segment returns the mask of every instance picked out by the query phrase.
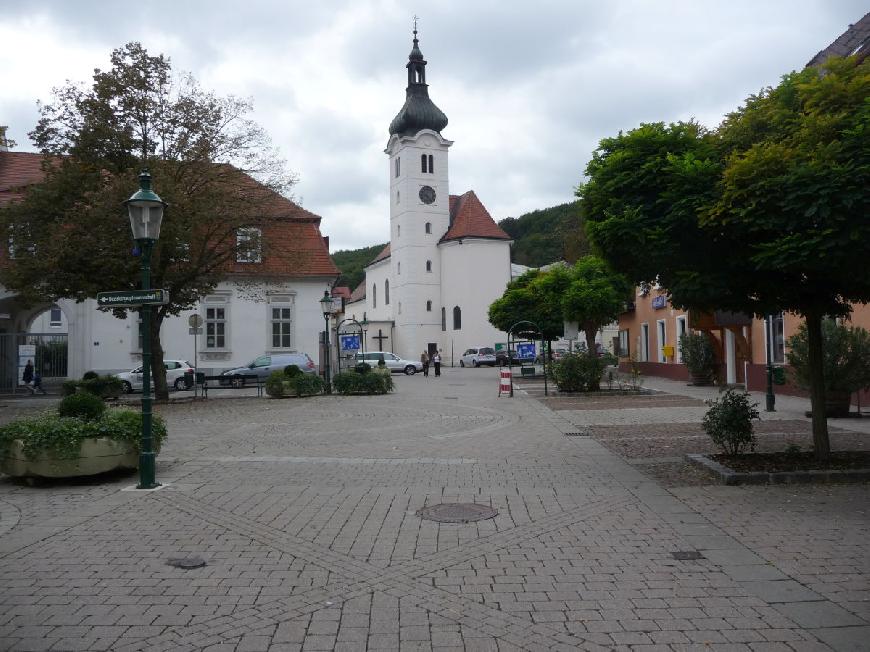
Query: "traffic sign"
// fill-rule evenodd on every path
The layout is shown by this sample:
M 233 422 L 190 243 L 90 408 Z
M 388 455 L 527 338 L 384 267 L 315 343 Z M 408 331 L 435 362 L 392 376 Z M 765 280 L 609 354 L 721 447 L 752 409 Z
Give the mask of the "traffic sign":
M 121 291 L 101 292 L 97 294 L 97 302 L 99 307 L 131 307 L 145 305 L 163 305 L 169 303 L 169 296 L 168 291 L 161 289 L 155 289 L 151 290 L 137 290 Z
M 193 314 L 189 316 L 188 323 L 190 327 L 195 329 L 201 327 L 203 322 L 202 317 L 198 314 Z
M 202 328 L 189 328 L 189 334 L 192 335 L 200 335 L 204 332 Z

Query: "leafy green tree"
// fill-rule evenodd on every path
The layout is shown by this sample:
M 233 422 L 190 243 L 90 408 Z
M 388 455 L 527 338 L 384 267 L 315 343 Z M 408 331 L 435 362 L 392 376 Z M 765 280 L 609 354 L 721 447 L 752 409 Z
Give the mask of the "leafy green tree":
M 588 354 L 594 357 L 598 356 L 595 339 L 601 328 L 617 319 L 619 314 L 624 310 L 633 290 L 633 286 L 623 275 L 612 272 L 601 258 L 589 255 L 580 259 L 570 270 L 571 281 L 562 298 L 563 317 L 569 321 L 577 321 L 580 329 L 585 334 Z
M 342 275 L 335 285 L 344 285 L 349 286 L 351 290 L 355 289 L 365 278 L 364 268 L 371 263 L 376 256 L 381 252 L 386 245 L 380 244 L 353 250 L 340 250 L 333 253 L 332 258 Z
M 491 304 L 488 311 L 488 317 L 491 324 L 500 330 L 507 332 L 512 326 L 522 321 L 531 321 L 541 329 L 543 339 L 549 341 L 560 337 L 564 331 L 564 322 L 561 301 L 561 296 L 570 283 L 570 277 L 567 269 L 562 266 L 556 266 L 548 271 L 530 270 L 510 282 L 502 296 Z
M 762 315 L 781 310 L 796 312 L 806 319 L 815 452 L 823 460 L 830 452 L 824 405 L 821 322 L 824 315 L 847 315 L 852 303 L 870 301 L 870 277 L 862 272 L 870 255 L 870 127 L 870 61 L 849 57 L 786 75 L 777 87 L 764 89 L 731 115 L 712 133 L 692 123 L 646 125 L 602 142 L 587 168 L 588 182 L 578 187 L 590 238 L 608 262 L 636 283 L 658 281 L 667 289 L 675 306 L 686 308 L 734 310 Z
M 290 276 L 304 260 L 293 248 L 270 247 L 269 231 L 286 219 L 284 203 L 276 200 L 288 192 L 294 181 L 274 152 L 264 131 L 245 116 L 252 110 L 249 101 L 207 93 L 189 76 L 172 76 L 170 62 L 162 56 L 150 56 L 139 43 L 130 43 L 112 52 L 110 70 L 96 70 L 89 89 L 70 83 L 54 91 L 54 102 L 40 105 L 41 119 L 30 136 L 45 155 L 46 181 L 30 188 L 24 199 L 0 211 L 0 230 L 7 231 L 13 256 L 0 268 L 0 281 L 27 301 L 52 301 L 62 297 L 82 301 L 103 290 L 136 289 L 140 284 L 139 260 L 131 254 L 134 244 L 122 202 L 138 188 L 137 175 L 143 165 L 150 167 L 156 192 L 169 204 L 152 258 L 152 286 L 168 289 L 171 302 L 152 311 L 152 369 L 158 398 L 167 396 L 160 331 L 164 318 L 190 308 L 229 276 L 254 296 L 265 287 L 256 277 L 236 273 L 238 229 L 253 227 L 260 229 L 262 240 L 253 239 L 248 245 L 280 269 L 275 278 Z M 126 317 L 126 310 L 114 310 L 116 317 Z
M 511 261 L 517 263 L 537 267 L 563 260 L 573 262 L 583 255 L 589 253 L 589 246 L 580 220 L 579 202 L 576 201 L 530 212 L 515 218 L 510 217 L 499 221 L 499 225 L 514 241 L 511 250 Z

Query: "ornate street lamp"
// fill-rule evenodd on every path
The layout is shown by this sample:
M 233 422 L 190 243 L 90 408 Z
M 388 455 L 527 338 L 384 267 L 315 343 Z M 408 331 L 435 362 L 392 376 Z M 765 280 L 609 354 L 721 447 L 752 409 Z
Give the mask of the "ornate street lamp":
M 329 327 L 329 319 L 331 315 L 333 302 L 328 289 L 324 290 L 324 295 L 320 302 L 321 307 L 325 321 L 325 328 L 323 340 L 324 349 L 324 371 L 325 393 L 331 394 L 330 365 Z
M 141 283 L 143 292 L 150 290 L 150 263 L 153 246 L 159 237 L 161 223 L 166 205 L 151 188 L 151 177 L 146 167 L 139 175 L 140 189 L 126 201 L 133 237 L 139 246 L 141 254 Z M 137 489 L 152 489 L 159 486 L 155 476 L 155 453 L 153 449 L 152 426 L 151 367 L 151 305 L 146 304 L 139 307 L 143 326 L 142 358 L 143 372 L 142 405 L 142 429 L 139 462 L 140 479 Z

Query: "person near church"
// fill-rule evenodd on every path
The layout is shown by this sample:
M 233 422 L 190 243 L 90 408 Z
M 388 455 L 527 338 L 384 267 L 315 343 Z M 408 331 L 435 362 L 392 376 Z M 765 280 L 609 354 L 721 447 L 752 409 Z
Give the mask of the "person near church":
M 427 352 L 424 350 L 421 355 L 420 359 L 422 364 L 424 377 L 428 377 L 430 361 Z
M 46 391 L 44 389 L 42 385 L 42 377 L 39 371 L 35 369 L 34 373 L 32 390 L 34 394 L 38 390 L 42 395 L 46 395 Z
M 441 373 L 441 358 L 440 351 L 436 351 L 431 357 L 431 361 L 434 367 L 434 373 L 435 377 L 440 377 Z
M 24 369 L 22 377 L 22 381 L 25 387 L 30 391 L 31 395 L 36 394 L 32 385 L 34 378 L 34 367 L 32 361 L 28 360 Z

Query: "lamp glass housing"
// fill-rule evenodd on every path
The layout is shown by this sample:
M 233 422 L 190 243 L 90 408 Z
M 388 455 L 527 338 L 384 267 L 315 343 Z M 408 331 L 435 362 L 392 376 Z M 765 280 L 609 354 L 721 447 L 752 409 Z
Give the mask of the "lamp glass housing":
M 127 205 L 132 233 L 135 240 L 155 240 L 159 238 L 164 209 L 163 203 L 158 201 L 131 199 Z
M 325 318 L 332 313 L 333 302 L 331 297 L 328 291 L 324 291 L 324 297 L 319 301 Z

